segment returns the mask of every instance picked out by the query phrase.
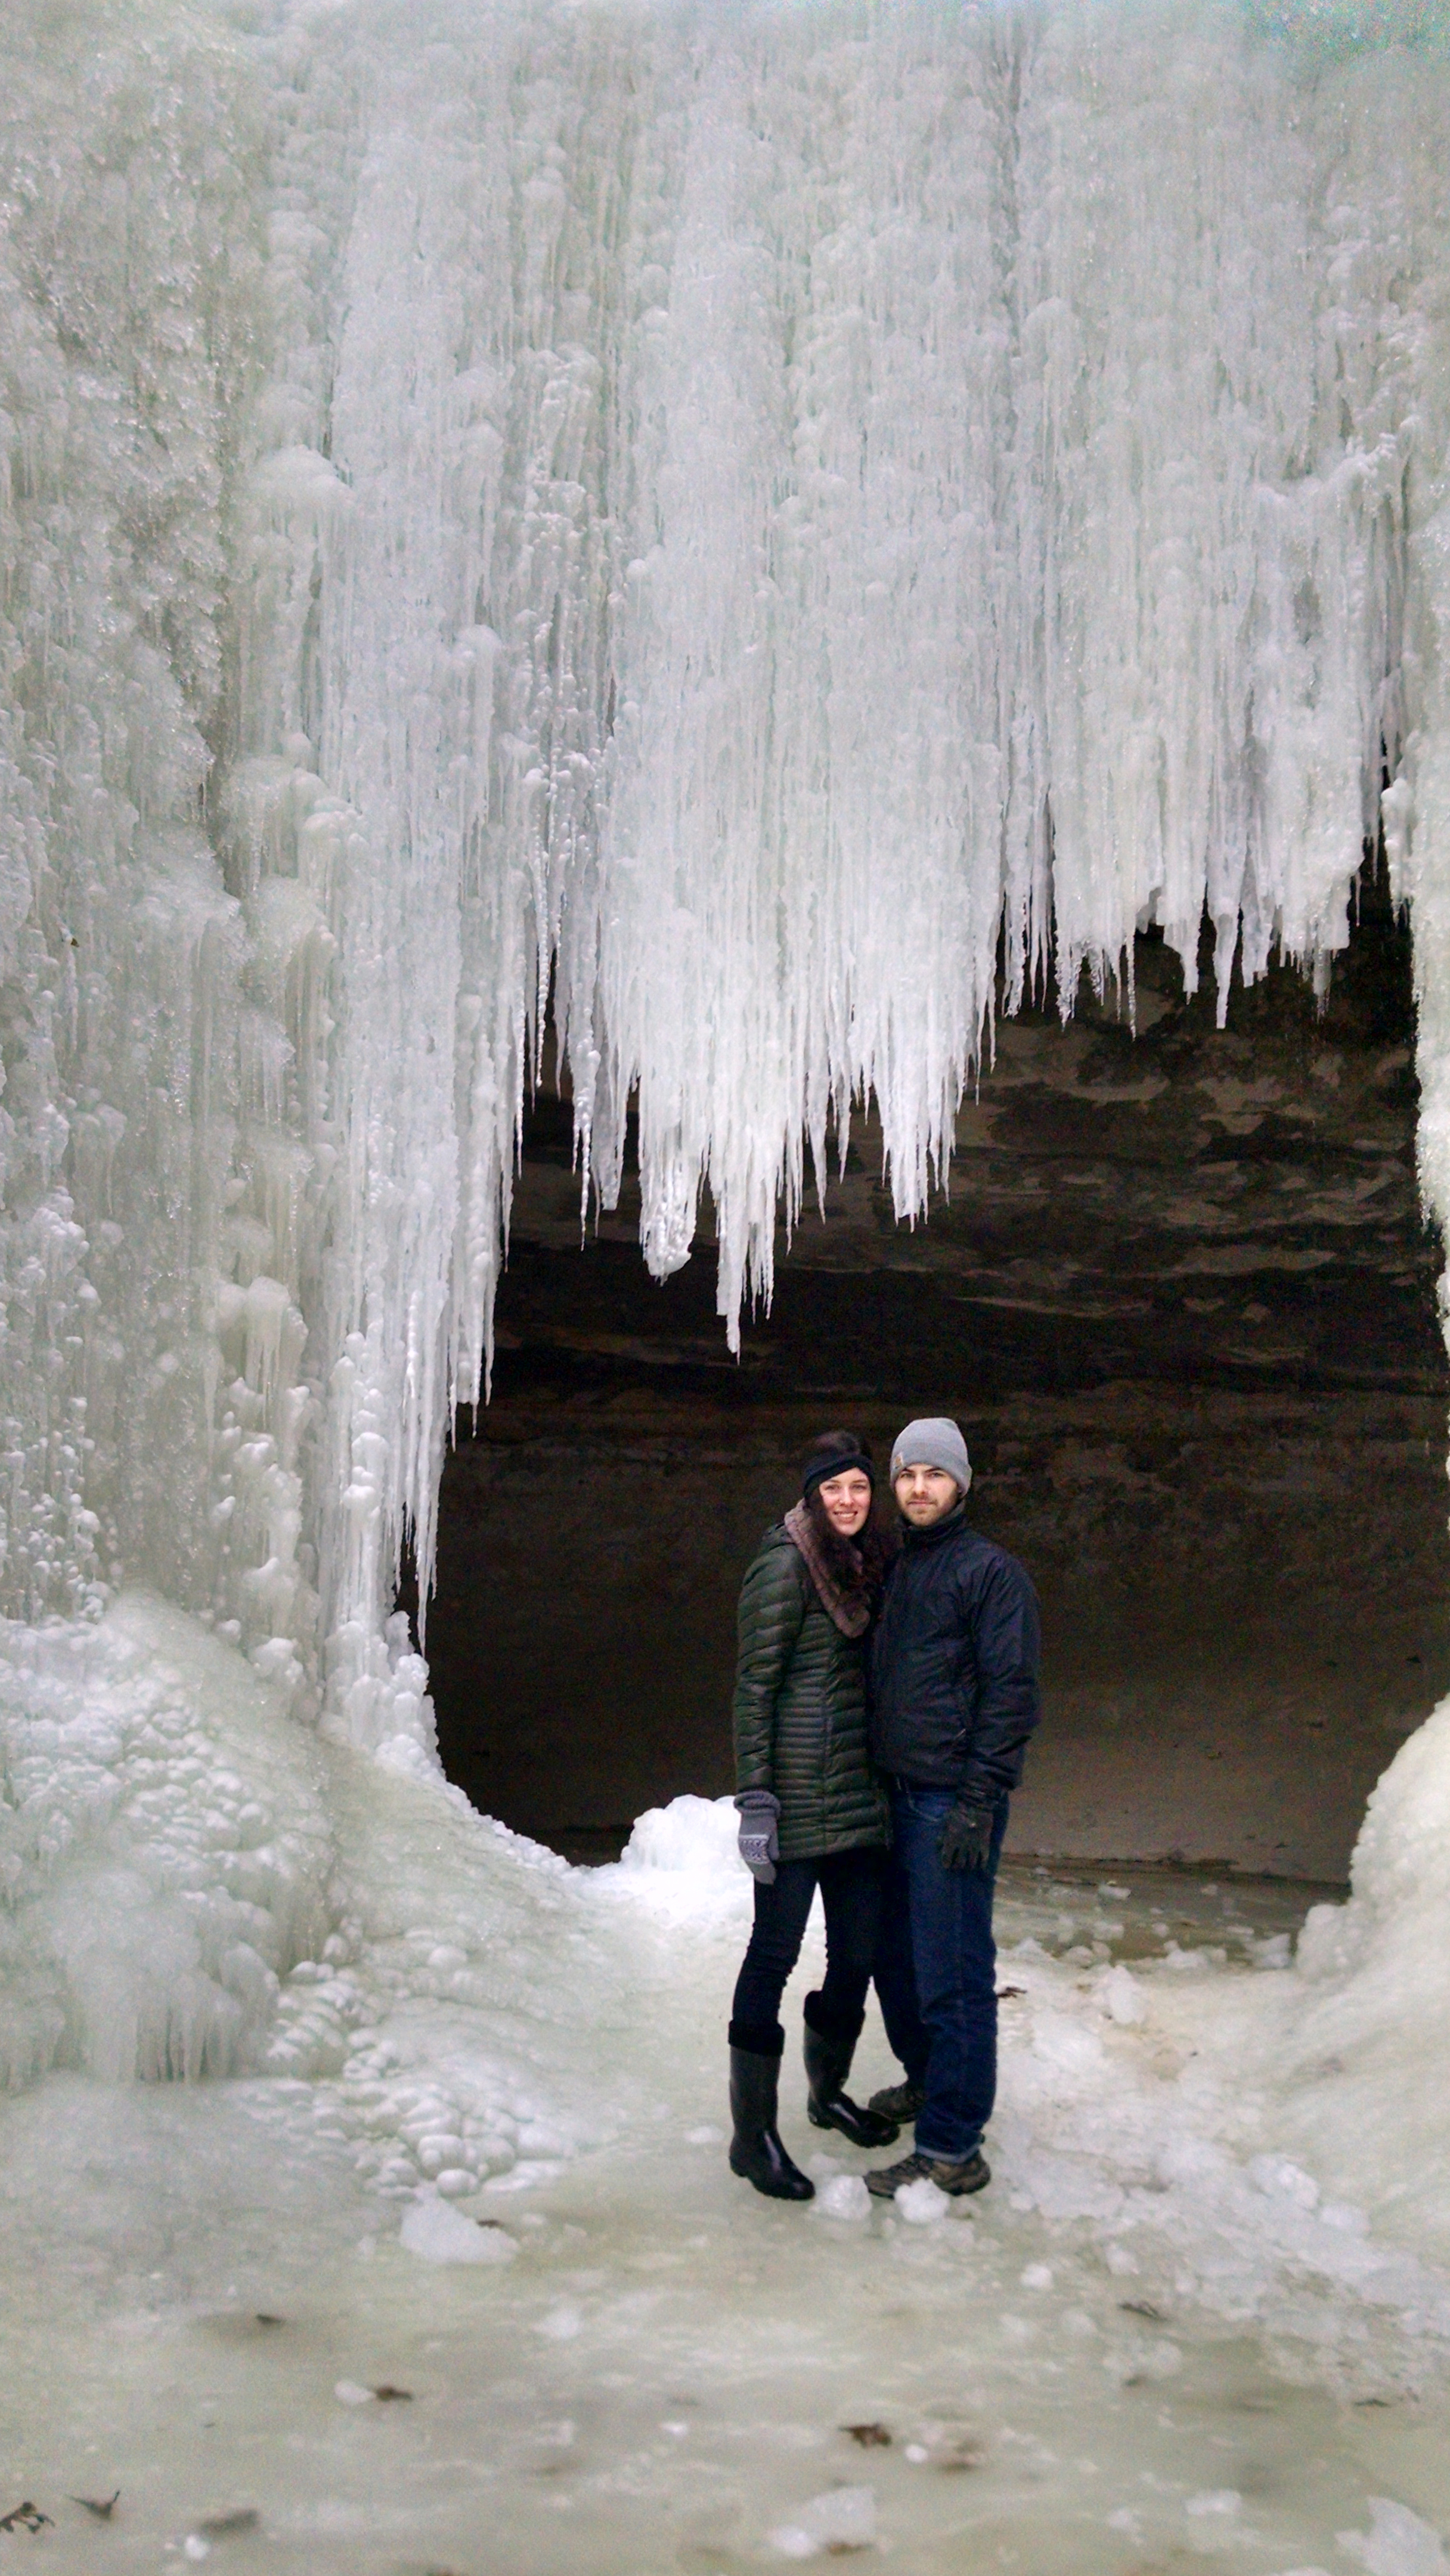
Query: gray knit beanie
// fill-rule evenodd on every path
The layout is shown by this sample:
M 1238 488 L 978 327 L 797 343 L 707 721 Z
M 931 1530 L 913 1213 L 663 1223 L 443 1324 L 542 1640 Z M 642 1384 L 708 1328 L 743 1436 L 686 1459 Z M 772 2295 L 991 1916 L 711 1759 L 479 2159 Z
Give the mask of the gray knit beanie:
M 891 1476 L 893 1480 L 904 1469 L 919 1465 L 934 1467 L 953 1477 L 965 1495 L 972 1482 L 972 1470 L 964 1438 L 956 1422 L 947 1418 L 935 1417 L 915 1420 L 908 1424 L 894 1442 L 891 1457 Z

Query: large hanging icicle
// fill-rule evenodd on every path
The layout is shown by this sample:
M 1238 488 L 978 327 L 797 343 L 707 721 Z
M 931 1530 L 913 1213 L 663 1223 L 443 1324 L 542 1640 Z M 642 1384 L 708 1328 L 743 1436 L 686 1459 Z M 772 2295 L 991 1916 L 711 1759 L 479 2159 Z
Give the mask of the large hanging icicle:
M 9 1600 L 28 1612 L 98 1601 L 118 1564 L 163 1582 L 371 1744 L 426 1734 L 421 1670 L 383 1630 L 405 1526 L 427 1571 L 449 1409 L 482 1393 L 519 1110 L 549 986 L 574 1088 L 586 1189 L 612 1204 L 636 1104 L 646 1258 L 659 1276 L 685 1261 L 709 1189 L 726 1332 L 770 1282 L 776 1228 L 873 1088 L 899 1214 L 918 1216 L 997 1006 L 1000 939 L 1009 1010 L 1055 940 L 1060 989 L 1122 970 L 1136 924 L 1156 917 L 1194 977 L 1202 918 L 1253 976 L 1276 943 L 1324 974 L 1390 757 L 1390 849 L 1415 909 L 1426 1034 L 1426 1183 L 1443 1211 L 1440 954 L 1450 790 L 1441 670 L 1450 65 L 1413 8 L 1363 43 L 1341 12 L 1123 0 L 998 7 L 608 8 L 417 0 L 203 22 L 151 0 L 126 34 L 25 1 L 7 34 L 0 517 L 7 994 Z

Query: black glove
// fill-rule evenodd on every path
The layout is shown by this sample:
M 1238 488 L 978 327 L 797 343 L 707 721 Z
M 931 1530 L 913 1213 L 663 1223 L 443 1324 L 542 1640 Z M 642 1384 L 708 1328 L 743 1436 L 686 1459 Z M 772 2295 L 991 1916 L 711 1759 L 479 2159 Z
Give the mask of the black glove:
M 759 1884 L 768 1885 L 774 1883 L 779 1855 L 777 1825 L 779 1802 L 772 1793 L 756 1790 L 740 1794 L 735 1801 L 741 1820 L 738 1835 L 738 1846 L 741 1858 Z
M 943 1867 L 949 1870 L 985 1871 L 989 1865 L 995 1818 L 994 1804 L 964 1797 L 951 1810 L 944 1821 L 938 1844 L 938 1854 Z

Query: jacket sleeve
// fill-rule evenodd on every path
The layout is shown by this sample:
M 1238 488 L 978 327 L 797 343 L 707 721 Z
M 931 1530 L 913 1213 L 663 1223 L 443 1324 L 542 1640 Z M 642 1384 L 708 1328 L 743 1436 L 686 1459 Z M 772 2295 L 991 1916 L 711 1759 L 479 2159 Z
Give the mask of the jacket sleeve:
M 775 1790 L 773 1749 L 776 1700 L 806 1617 L 806 1599 L 803 1562 L 792 1545 L 764 1546 L 749 1567 L 741 1591 L 738 1614 L 738 1653 L 733 1712 L 737 1794 L 748 1789 Z
M 1036 1594 L 1024 1570 L 1008 1557 L 989 1567 L 975 1601 L 972 1622 L 977 1678 L 975 1717 L 960 1794 L 967 1798 L 984 1794 L 993 1800 L 1019 1785 L 1026 1744 L 1040 1715 L 1040 1624 Z

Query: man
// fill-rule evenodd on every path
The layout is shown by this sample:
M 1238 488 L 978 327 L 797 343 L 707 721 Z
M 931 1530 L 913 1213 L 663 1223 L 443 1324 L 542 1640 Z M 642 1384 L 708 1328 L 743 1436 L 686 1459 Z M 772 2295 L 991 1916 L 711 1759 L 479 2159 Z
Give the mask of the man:
M 895 1889 L 875 1976 L 889 2038 L 907 2070 L 907 2083 L 873 2099 L 872 2108 L 916 2118 L 916 2153 L 866 2176 L 869 2191 L 882 2198 L 924 2175 L 952 2196 L 977 2191 L 991 2179 L 980 2141 L 995 2098 L 997 2022 L 991 1906 L 1011 1790 L 1020 1782 L 1025 1744 L 1038 1718 L 1040 1631 L 1035 1593 L 1018 1561 L 968 1526 L 965 1503 L 973 1472 L 958 1424 L 934 1417 L 909 1423 L 894 1445 L 890 1473 L 905 1530 L 872 1644 L 871 1752 L 891 1791 Z

